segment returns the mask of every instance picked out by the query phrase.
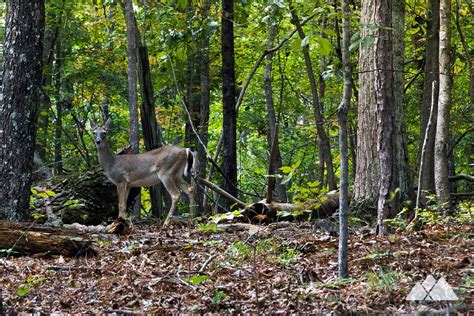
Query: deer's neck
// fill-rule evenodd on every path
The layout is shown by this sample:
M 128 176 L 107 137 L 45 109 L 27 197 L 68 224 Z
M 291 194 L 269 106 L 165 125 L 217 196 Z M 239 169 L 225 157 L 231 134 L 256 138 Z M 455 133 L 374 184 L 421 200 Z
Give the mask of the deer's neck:
M 99 162 L 104 171 L 108 172 L 112 163 L 114 159 L 114 155 L 112 154 L 107 142 L 104 142 L 104 146 L 99 147 L 98 150 L 98 156 Z

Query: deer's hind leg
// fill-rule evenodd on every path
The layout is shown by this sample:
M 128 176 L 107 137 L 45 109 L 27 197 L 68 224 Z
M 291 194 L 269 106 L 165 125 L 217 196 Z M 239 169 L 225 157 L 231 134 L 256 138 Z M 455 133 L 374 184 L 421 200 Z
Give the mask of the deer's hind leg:
M 165 227 L 168 226 L 172 216 L 177 206 L 177 203 L 180 197 L 180 193 L 176 185 L 176 180 L 175 178 L 167 177 L 161 177 L 161 181 L 170 195 L 172 200 L 172 204 L 170 208 L 169 212 L 166 218 L 163 226 Z
M 193 216 L 196 216 L 197 212 L 197 206 L 195 202 L 194 189 L 191 184 L 187 182 L 187 181 L 180 177 L 180 181 L 178 183 L 179 188 L 187 195 L 189 199 L 189 203 L 190 211 Z

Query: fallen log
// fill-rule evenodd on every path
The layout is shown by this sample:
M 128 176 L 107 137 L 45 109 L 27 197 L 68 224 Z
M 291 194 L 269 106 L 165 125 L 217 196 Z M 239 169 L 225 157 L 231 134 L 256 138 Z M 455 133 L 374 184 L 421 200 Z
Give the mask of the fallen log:
M 35 225 L 25 222 L 16 222 L 0 221 L 0 250 L 12 256 L 41 254 L 45 256 L 60 255 L 68 257 L 85 256 L 92 256 L 96 255 L 96 251 L 90 246 L 93 242 L 88 235 L 72 229 L 67 229 L 48 227 L 39 225 Z

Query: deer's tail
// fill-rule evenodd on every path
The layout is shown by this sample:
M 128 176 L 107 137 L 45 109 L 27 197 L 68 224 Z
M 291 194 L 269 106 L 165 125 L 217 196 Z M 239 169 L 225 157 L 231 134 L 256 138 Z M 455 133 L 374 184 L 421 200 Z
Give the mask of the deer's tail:
M 187 175 L 191 175 L 195 176 L 196 174 L 197 168 L 196 170 L 197 166 L 196 152 L 192 152 L 192 150 L 186 147 L 187 161 L 184 172 L 184 176 L 187 177 L 189 176 Z

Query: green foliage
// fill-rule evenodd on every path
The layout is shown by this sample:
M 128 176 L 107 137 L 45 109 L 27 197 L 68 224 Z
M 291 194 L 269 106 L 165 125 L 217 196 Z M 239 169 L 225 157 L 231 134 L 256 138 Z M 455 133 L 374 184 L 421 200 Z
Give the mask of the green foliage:
M 214 292 L 213 299 L 213 303 L 217 305 L 222 303 L 221 302 L 228 296 L 223 292 L 224 291 L 218 290 Z
M 398 284 L 400 277 L 399 273 L 390 270 L 386 271 L 381 267 L 374 272 L 367 272 L 366 277 L 369 287 L 374 291 L 379 292 L 383 292 L 390 291 L 396 288 Z
M 32 288 L 33 288 L 45 282 L 47 278 L 41 277 L 29 277 L 19 286 L 16 292 L 17 296 L 25 296 L 29 294 Z
M 201 230 L 206 233 L 210 234 L 217 233 L 223 230 L 218 228 L 218 224 L 213 222 L 211 222 L 207 224 L 199 224 L 198 227 Z
M 230 263 L 235 264 L 239 266 L 243 264 L 245 261 L 249 259 L 252 253 L 252 250 L 250 246 L 245 243 L 241 241 L 236 241 L 238 242 L 235 242 L 226 249 L 225 254 L 227 259 Z
M 189 277 L 186 281 L 193 285 L 198 285 L 207 282 L 209 278 L 207 275 L 196 275 Z

